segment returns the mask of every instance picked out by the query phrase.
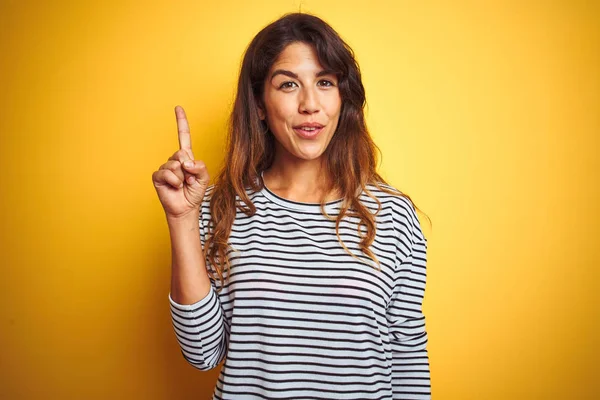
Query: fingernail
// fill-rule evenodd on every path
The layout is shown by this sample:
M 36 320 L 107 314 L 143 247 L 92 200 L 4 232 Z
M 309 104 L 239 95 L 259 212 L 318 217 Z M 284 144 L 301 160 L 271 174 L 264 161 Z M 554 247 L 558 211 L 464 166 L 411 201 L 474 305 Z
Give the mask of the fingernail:
M 192 185 L 195 181 L 195 177 L 193 176 L 188 176 L 187 180 L 188 184 Z
M 193 167 L 194 163 L 193 165 L 193 162 L 188 160 L 189 161 L 184 162 L 185 167 L 189 168 Z

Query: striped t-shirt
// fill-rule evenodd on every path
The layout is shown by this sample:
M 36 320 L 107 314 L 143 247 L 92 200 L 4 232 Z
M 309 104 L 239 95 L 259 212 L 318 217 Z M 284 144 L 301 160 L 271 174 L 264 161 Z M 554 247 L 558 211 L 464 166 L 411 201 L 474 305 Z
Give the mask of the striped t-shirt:
M 231 269 L 220 292 L 220 281 L 211 279 L 211 288 L 207 296 L 191 305 L 180 305 L 169 298 L 173 327 L 184 358 L 193 366 L 203 371 L 215 368 L 224 360 L 214 391 L 214 399 L 430 399 L 430 374 L 427 344 L 428 340 L 422 306 L 426 280 L 426 254 L 427 244 L 414 208 L 407 199 L 386 193 L 369 184 L 368 189 L 382 202 L 382 209 L 376 217 L 376 236 L 371 248 L 381 265 L 381 270 L 358 248 L 357 218 L 347 216 L 341 221 L 339 232 L 344 244 L 359 258 L 367 261 L 368 265 L 350 256 L 337 241 L 334 222 L 322 216 L 318 203 L 297 202 L 280 197 L 265 187 L 256 193 L 247 188 L 249 197 L 256 207 L 256 213 L 251 218 L 238 209 L 228 242 L 236 251 L 230 252 Z M 214 184 L 206 190 L 201 210 L 199 225 L 203 248 L 208 231 L 210 199 Z M 328 215 L 338 215 L 342 200 L 326 203 Z M 374 214 L 378 204 L 363 192 L 360 199 Z M 207 259 L 207 268 L 214 270 Z

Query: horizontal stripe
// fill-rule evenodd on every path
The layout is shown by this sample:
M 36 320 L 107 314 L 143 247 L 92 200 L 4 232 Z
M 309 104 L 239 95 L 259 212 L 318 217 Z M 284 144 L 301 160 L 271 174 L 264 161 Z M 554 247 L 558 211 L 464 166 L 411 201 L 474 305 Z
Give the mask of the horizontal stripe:
M 426 280 L 427 244 L 414 208 L 407 198 L 390 195 L 369 184 L 368 189 L 381 203 L 381 210 L 375 215 L 376 237 L 370 248 L 381 264 L 381 271 L 375 270 L 375 263 L 359 249 L 358 217 L 347 216 L 341 221 L 338 232 L 345 245 L 364 263 L 356 260 L 343 249 L 336 236 L 335 221 L 329 221 L 322 214 L 318 204 L 297 202 L 282 198 L 266 188 L 257 192 L 247 191 L 248 197 L 256 207 L 256 213 L 250 216 L 238 210 L 229 236 L 231 270 L 224 272 L 225 284 L 211 278 L 211 291 L 194 304 L 178 304 L 169 296 L 173 329 L 184 359 L 199 370 L 206 371 L 222 365 L 212 399 L 430 399 L 430 376 L 426 324 L 422 309 Z M 212 184 L 206 191 L 200 211 L 199 230 L 203 248 L 209 231 L 210 201 L 214 188 Z M 364 192 L 359 199 L 374 215 L 379 205 Z M 341 202 L 327 202 L 326 211 L 333 217 L 338 215 Z M 207 267 L 215 271 L 207 258 Z

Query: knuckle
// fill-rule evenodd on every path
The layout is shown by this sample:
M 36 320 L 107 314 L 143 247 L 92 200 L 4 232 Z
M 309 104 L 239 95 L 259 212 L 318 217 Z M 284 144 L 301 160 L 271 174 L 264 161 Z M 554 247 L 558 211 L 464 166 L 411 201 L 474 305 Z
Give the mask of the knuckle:
M 152 176 L 153 181 L 158 182 L 164 182 L 165 180 L 165 173 L 164 175 L 165 170 L 158 170 L 153 173 L 153 178 Z
M 169 160 L 173 160 L 177 161 L 181 160 L 181 158 L 182 154 L 181 149 L 173 153 L 173 154 L 169 159 Z
M 178 162 L 172 166 L 172 167 L 168 170 L 176 176 L 180 177 L 180 178 L 184 176 L 184 172 L 182 168 L 181 169 L 181 164 L 179 164 Z
M 173 170 L 175 170 L 181 167 L 181 165 L 179 161 L 175 160 L 172 160 L 165 164 L 166 165 L 166 169 Z
M 178 157 L 181 161 L 181 159 L 185 159 L 189 157 L 189 154 L 184 150 L 186 149 L 181 149 L 177 151 Z

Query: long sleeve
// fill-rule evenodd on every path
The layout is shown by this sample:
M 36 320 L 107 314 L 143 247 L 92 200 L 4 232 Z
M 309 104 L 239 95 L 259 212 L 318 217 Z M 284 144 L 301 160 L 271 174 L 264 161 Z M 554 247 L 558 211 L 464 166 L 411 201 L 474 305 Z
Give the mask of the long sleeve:
M 206 297 L 191 305 L 182 305 L 174 302 L 169 293 L 169 298 L 173 327 L 184 358 L 192 365 L 201 370 L 209 370 L 217 367 L 226 355 L 227 345 L 227 339 L 222 308 L 214 288 L 212 286 Z
M 391 301 L 387 311 L 387 318 L 389 326 L 393 365 L 392 370 L 392 382 L 394 399 L 411 399 L 426 400 L 431 399 L 429 359 L 427 348 L 428 338 L 425 323 L 425 317 L 422 312 L 422 304 L 424 296 L 426 280 L 426 259 L 427 241 L 423 236 L 419 238 L 413 238 L 409 255 L 400 262 L 396 271 L 396 281 Z
M 184 358 L 193 366 L 201 370 L 209 370 L 217 367 L 224 358 L 227 352 L 229 335 L 221 303 L 215 288 L 220 286 L 209 276 L 211 287 L 209 293 L 202 299 L 193 304 L 183 305 L 175 302 L 169 293 L 169 299 L 173 328 Z M 210 201 L 208 195 L 211 191 L 207 190 L 201 210 L 199 224 L 201 245 L 205 248 L 208 213 Z M 206 268 L 212 268 L 209 263 Z

